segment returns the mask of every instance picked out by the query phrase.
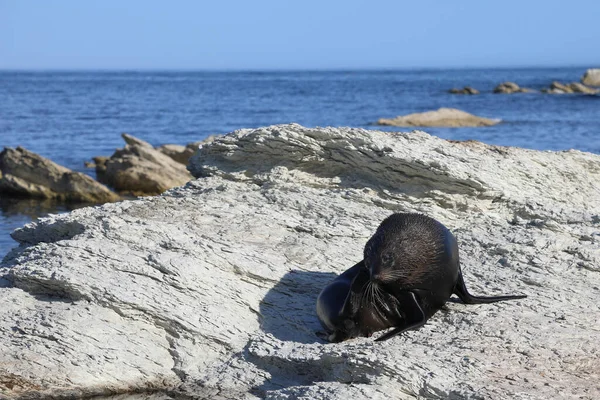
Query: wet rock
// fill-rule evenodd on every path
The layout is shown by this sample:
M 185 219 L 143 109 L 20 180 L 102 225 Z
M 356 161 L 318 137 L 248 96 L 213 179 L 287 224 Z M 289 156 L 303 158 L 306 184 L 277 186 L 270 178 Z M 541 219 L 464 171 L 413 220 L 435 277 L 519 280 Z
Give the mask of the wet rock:
M 415 126 L 416 127 L 474 127 L 491 126 L 499 123 L 501 121 L 476 116 L 457 109 L 447 108 L 440 108 L 439 110 L 411 114 L 390 119 L 379 119 L 377 122 L 378 125 L 387 125 L 405 127 Z
M 119 200 L 119 196 L 87 175 L 66 168 L 21 147 L 15 149 L 7 147 L 0 154 L 0 193 L 7 195 L 78 202 L 102 203 Z
M 450 93 L 453 94 L 464 94 L 471 95 L 480 94 L 480 92 L 476 89 L 469 86 L 466 86 L 462 89 L 454 88 L 449 90 Z

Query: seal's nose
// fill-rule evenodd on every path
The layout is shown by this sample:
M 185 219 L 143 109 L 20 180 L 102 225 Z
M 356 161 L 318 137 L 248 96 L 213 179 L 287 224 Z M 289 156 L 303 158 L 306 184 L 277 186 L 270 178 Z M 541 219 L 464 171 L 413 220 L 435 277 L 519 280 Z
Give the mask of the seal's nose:
M 372 267 L 370 270 L 370 279 L 372 282 L 379 283 L 383 282 L 383 275 L 380 268 L 375 268 L 377 267 L 373 266 Z

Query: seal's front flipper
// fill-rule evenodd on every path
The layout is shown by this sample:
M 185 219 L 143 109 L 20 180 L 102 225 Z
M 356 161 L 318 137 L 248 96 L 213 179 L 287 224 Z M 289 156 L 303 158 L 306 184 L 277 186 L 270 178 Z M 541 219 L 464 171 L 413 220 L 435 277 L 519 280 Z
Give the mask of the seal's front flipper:
M 397 311 L 405 323 L 401 326 L 396 327 L 392 330 L 378 338 L 374 341 L 383 341 L 406 331 L 418 328 L 425 324 L 426 320 L 425 314 L 419 302 L 417 295 L 411 291 L 407 291 L 397 295 L 396 296 L 399 302 Z
M 329 339 L 330 333 L 329 333 L 325 331 L 316 331 L 315 334 L 320 339 L 328 341 Z
M 483 304 L 514 299 L 519 299 L 526 298 L 526 295 L 516 295 L 494 296 L 486 297 L 474 296 L 469 293 L 467 289 L 463 277 L 462 272 L 459 268 L 458 278 L 453 293 L 457 295 L 464 304 Z

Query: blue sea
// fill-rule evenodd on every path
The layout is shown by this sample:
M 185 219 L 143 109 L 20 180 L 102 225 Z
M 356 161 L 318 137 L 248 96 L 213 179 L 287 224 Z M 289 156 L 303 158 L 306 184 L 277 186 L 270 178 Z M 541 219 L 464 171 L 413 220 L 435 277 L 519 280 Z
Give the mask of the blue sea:
M 293 122 L 308 126 L 347 126 L 387 130 L 411 130 L 407 128 L 376 127 L 373 123 L 380 118 L 431 110 L 443 107 L 454 107 L 480 116 L 502 119 L 502 123 L 493 127 L 473 128 L 425 128 L 427 132 L 440 137 L 459 140 L 474 139 L 488 143 L 544 150 L 576 149 L 600 154 L 600 95 L 553 95 L 538 93 L 503 95 L 491 93 L 499 82 L 513 81 L 524 87 L 539 89 L 549 86 L 552 81 L 569 82 L 578 81 L 587 67 L 563 68 L 423 70 L 216 72 L 0 72 L 0 146 L 22 146 L 71 169 L 94 175 L 94 171 L 84 167 L 84 161 L 98 155 L 109 155 L 123 144 L 120 134 L 126 132 L 157 145 L 168 143 L 184 144 L 202 139 L 212 134 L 226 133 L 238 129 Z M 67 211 L 77 205 L 10 199 L 3 195 L 0 199 L 0 258 L 16 244 L 8 235 L 13 229 L 46 213 Z M 480 95 L 470 96 L 448 94 L 449 88 L 471 85 L 481 91 Z

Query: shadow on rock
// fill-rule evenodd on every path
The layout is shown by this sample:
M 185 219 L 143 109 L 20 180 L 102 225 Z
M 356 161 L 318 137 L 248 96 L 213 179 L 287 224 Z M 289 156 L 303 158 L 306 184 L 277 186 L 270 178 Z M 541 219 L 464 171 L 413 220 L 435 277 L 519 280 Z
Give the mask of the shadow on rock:
M 50 199 L 38 199 L 2 196 L 0 199 L 0 211 L 4 217 L 21 216 L 26 216 L 33 220 L 51 213 L 62 213 L 95 204 L 96 203 L 80 203 L 68 202 Z
M 315 333 L 323 330 L 316 314 L 316 300 L 321 290 L 337 276 L 333 273 L 316 272 L 293 270 L 288 273 L 271 289 L 267 293 L 260 305 L 260 312 L 262 316 L 261 327 L 264 332 L 272 335 L 282 341 L 292 341 L 302 343 L 324 342 Z

